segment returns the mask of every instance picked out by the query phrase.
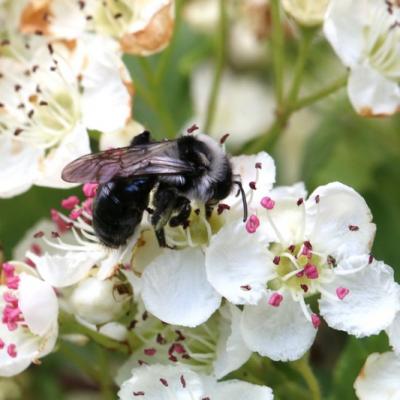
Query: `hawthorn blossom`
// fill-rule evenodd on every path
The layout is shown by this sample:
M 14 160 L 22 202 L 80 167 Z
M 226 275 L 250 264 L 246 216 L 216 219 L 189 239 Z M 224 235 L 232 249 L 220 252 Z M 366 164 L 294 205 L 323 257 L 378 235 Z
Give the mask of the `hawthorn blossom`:
M 323 24 L 324 16 L 330 0 L 283 0 L 282 3 L 284 10 L 290 15 L 298 22 L 303 25 L 308 26 L 313 26 Z
M 21 41 L 5 41 L 2 48 L 6 56 L 0 59 L 0 92 L 1 96 L 0 109 L 0 180 L 1 184 L 0 197 L 12 197 L 29 189 L 32 184 L 61 188 L 74 186 L 61 180 L 61 170 L 69 162 L 90 151 L 87 129 L 100 129 L 107 132 L 123 128 L 130 115 L 131 109 L 131 96 L 128 89 L 130 81 L 119 57 L 114 42 L 100 37 L 88 36 L 82 41 L 73 45 L 48 43 L 40 39 L 24 43 L 28 47 L 19 52 Z M 114 109 L 114 113 L 107 112 L 110 108 Z
M 272 94 L 264 83 L 255 77 L 247 75 L 238 75 L 228 70 L 222 74 L 220 89 L 216 106 L 215 117 L 208 134 L 218 140 L 225 134 L 229 133 L 229 137 L 227 143 L 231 148 L 238 148 L 246 142 L 258 136 L 266 131 L 272 122 L 274 117 L 274 102 Z M 214 73 L 213 68 L 210 64 L 202 64 L 194 72 L 192 76 L 191 89 L 191 93 L 194 106 L 194 114 L 193 121 L 204 121 L 206 116 L 209 98 L 211 91 Z
M 222 382 L 216 382 L 213 378 L 203 375 L 198 374 L 187 367 L 181 366 L 167 366 L 156 364 L 150 366 L 144 365 L 132 371 L 132 376 L 122 384 L 118 395 L 121 400 L 135 399 L 137 397 L 145 399 L 161 400 L 162 399 L 178 398 L 182 400 L 203 399 L 243 399 L 244 392 L 247 398 L 255 400 L 268 400 L 273 399 L 272 391 L 269 387 L 251 384 L 240 380 L 230 380 Z
M 96 236 L 92 224 L 92 206 L 97 186 L 96 184 L 84 184 L 83 189 L 86 198 L 82 203 L 77 196 L 70 196 L 62 201 L 62 206 L 69 212 L 68 216 L 55 210 L 51 211 L 52 218 L 56 225 L 53 231 L 49 232 L 41 231 L 36 232 L 35 237 L 39 238 L 46 246 L 39 254 L 31 249 L 26 253 L 26 257 L 34 264 L 41 277 L 55 287 L 60 288 L 71 286 L 90 276 L 96 276 L 99 280 L 104 280 L 114 275 L 118 269 L 128 261 L 132 248 L 136 242 L 136 236 L 132 237 L 126 246 L 122 246 L 117 249 L 111 249 L 103 245 Z
M 384 400 L 395 400 L 400 398 L 400 382 L 399 378 L 400 370 L 400 359 L 394 352 L 387 352 L 382 354 L 376 353 L 370 354 L 367 359 L 354 384 L 355 391 L 359 400 L 373 400 L 377 399 Z
M 115 277 L 106 280 L 102 280 L 95 276 L 91 276 L 79 282 L 72 290 L 72 291 L 66 300 L 69 304 L 71 312 L 78 317 L 92 324 L 101 325 L 111 321 L 117 320 L 129 307 L 129 301 L 131 297 L 125 289 L 125 285 L 122 281 Z
M 178 365 L 183 364 L 198 372 L 212 375 L 219 379 L 239 368 L 249 359 L 251 352 L 244 343 L 240 330 L 241 311 L 235 306 L 226 304 L 206 322 L 195 328 L 187 328 L 179 326 L 165 324 L 146 312 L 139 305 L 139 310 L 134 320 L 133 331 L 136 337 L 140 339 L 142 343 L 119 370 L 115 381 L 120 384 L 130 377 L 132 369 L 144 364 L 150 365 L 156 363 L 167 365 L 172 363 Z
M 360 1 L 344 0 L 332 0 L 325 16 L 324 31 L 327 38 L 341 60 L 350 70 L 348 85 L 348 92 L 351 103 L 358 113 L 364 116 L 391 115 L 400 109 L 400 89 L 399 85 L 400 71 L 400 6 L 398 1 L 364 0 Z
M 0 293 L 0 308 L 2 312 L 2 318 L 0 326 L 0 376 L 10 377 L 23 371 L 32 363 L 38 363 L 40 358 L 51 352 L 54 347 L 58 333 L 58 302 L 54 290 L 49 284 L 38 277 L 34 270 L 24 263 L 16 262 L 6 262 L 2 266 Z
M 332 183 L 318 188 L 306 199 L 305 188 L 301 184 L 290 187 L 277 187 L 261 200 L 258 207 L 250 207 L 251 215 L 244 229 L 242 224 L 234 220 L 224 226 L 211 238 L 206 255 L 207 278 L 216 290 L 230 302 L 245 305 L 242 320 L 242 333 L 246 344 L 250 349 L 274 360 L 293 360 L 301 357 L 313 343 L 321 318 L 306 302 L 307 297 L 320 294 L 319 305 L 320 313 L 329 326 L 360 337 L 376 334 L 390 325 L 400 307 L 399 287 L 394 281 L 392 268 L 371 257 L 370 250 L 375 232 L 375 225 L 371 222 L 372 216 L 363 198 L 351 188 L 339 183 Z
M 112 37 L 118 42 L 122 52 L 143 55 L 149 55 L 162 50 L 168 45 L 172 35 L 174 23 L 174 0 L 145 0 L 127 1 L 109 0 L 105 1 L 97 0 L 76 1 L 64 0 L 51 0 L 41 1 L 29 0 L 26 5 L 21 15 L 20 26 L 21 31 L 25 33 L 40 33 L 47 36 L 71 40 L 79 38 L 87 31 Z
M 212 286 L 207 278 L 205 266 L 209 244 L 212 238 L 224 225 L 228 219 L 235 215 L 244 229 L 242 197 L 235 195 L 237 188 L 235 187 L 232 194 L 217 206 L 210 219 L 206 217 L 204 206 L 192 202 L 192 212 L 186 226 L 171 227 L 168 223 L 164 228 L 167 244 L 175 249 L 160 249 L 152 227 L 144 227 L 133 252 L 132 263 L 132 270 L 141 277 L 133 284 L 135 292 L 141 297 L 147 310 L 163 321 L 172 324 L 194 327 L 206 321 L 219 307 L 221 303 L 221 295 Z M 259 187 L 267 191 L 271 188 L 275 178 L 275 169 L 273 161 L 270 156 L 263 152 L 253 156 L 232 157 L 233 170 L 235 174 L 240 174 L 243 186 L 250 204 L 254 201 L 251 187 L 254 179 L 258 179 Z M 248 164 L 251 171 L 243 172 Z

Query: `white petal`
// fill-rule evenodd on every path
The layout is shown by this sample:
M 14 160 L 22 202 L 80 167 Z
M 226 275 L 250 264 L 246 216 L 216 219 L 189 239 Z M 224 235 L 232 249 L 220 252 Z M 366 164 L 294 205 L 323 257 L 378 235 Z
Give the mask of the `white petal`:
M 344 64 L 351 67 L 355 65 L 360 59 L 364 44 L 363 32 L 365 17 L 365 11 L 368 7 L 367 0 L 361 0 L 357 1 L 349 0 L 331 0 L 330 5 L 325 16 L 324 31 L 325 35 L 337 54 L 341 59 Z
M 304 182 L 298 182 L 290 186 L 278 186 L 273 189 L 272 189 L 270 194 L 272 198 L 279 200 L 284 199 L 288 199 L 297 200 L 301 198 L 305 199 L 307 195 L 307 190 L 306 190 Z
M 5 198 L 12 197 L 24 192 L 30 188 L 37 174 L 39 158 L 43 151 L 32 147 L 32 146 L 23 144 L 12 139 L 3 133 L 0 137 L 0 198 Z
M 34 357 L 38 355 L 37 348 L 37 338 L 32 346 L 26 347 L 16 358 L 12 358 L 8 356 L 7 352 L 3 350 L 0 354 L 0 376 L 5 377 L 10 377 L 16 375 L 20 373 L 28 367 L 31 363 Z M 11 343 L 16 344 L 15 336 Z M 5 337 L 2 335 L 3 339 Z
M 212 394 L 211 398 L 219 399 L 223 400 L 227 399 L 232 400 L 273 400 L 273 395 L 272 391 L 269 387 L 265 386 L 257 385 L 242 381 L 238 380 L 231 380 L 218 383 L 215 387 L 215 389 Z
M 83 155 L 91 152 L 90 147 L 89 138 L 85 128 L 82 125 L 78 124 L 72 132 L 66 135 L 58 147 L 54 148 L 41 162 L 39 165 L 39 173 L 34 183 L 40 186 L 59 188 L 66 188 L 76 186 L 76 184 L 67 183 L 61 179 L 61 172 L 65 165 Z
M 0 323 L 0 337 L 4 342 L 6 346 L 13 344 L 15 345 L 17 354 L 16 357 L 10 357 L 5 348 L 0 353 L 0 376 L 8 377 L 19 374 L 29 366 L 33 360 L 48 354 L 54 347 L 57 337 L 58 329 L 56 321 L 45 334 L 44 336 L 38 336 L 31 333 L 29 329 L 19 326 L 15 331 L 9 331 L 5 324 Z M 4 286 L 0 288 L 1 302 L 3 302 L 3 293 L 7 290 Z
M 127 295 L 123 295 L 119 294 L 115 287 L 121 282 L 115 279 L 102 280 L 97 277 L 92 276 L 80 281 L 78 285 L 74 288 L 69 298 L 70 304 L 74 312 L 74 314 L 84 319 L 90 323 L 98 325 L 109 322 L 120 317 L 124 309 L 124 305 L 126 305 Z
M 266 237 L 269 242 L 279 242 L 283 247 L 287 247 L 293 244 L 301 242 L 304 240 L 306 218 L 305 213 L 304 205 L 298 203 L 299 197 L 294 197 L 295 194 L 303 193 L 302 185 L 292 187 L 293 191 L 286 187 L 279 190 L 272 190 L 269 197 L 275 202 L 274 208 L 270 210 L 266 210 L 260 207 L 258 215 L 261 221 L 260 230 Z
M 51 15 L 52 15 L 50 27 L 51 34 L 57 37 L 67 39 L 79 38 L 83 33 L 87 23 L 84 12 L 80 8 L 78 2 L 72 2 L 69 0 L 53 0 L 51 3 Z
M 103 252 L 68 252 L 64 255 L 57 254 L 53 255 L 46 253 L 44 255 L 39 257 L 29 251 L 26 256 L 34 262 L 39 273 L 43 279 L 55 287 L 66 287 L 74 284 L 78 282 L 86 276 L 94 265 L 104 256 Z
M 138 54 L 143 56 L 150 55 L 161 50 L 167 46 L 172 36 L 175 15 L 174 11 L 175 2 L 172 0 L 136 0 L 134 6 L 133 17 L 123 36 L 120 41 L 121 46 L 124 53 L 134 54 Z
M 131 238 L 129 238 L 127 244 L 116 249 L 106 249 L 106 256 L 100 261 L 99 265 L 99 269 L 96 276 L 100 279 L 106 279 L 110 277 L 115 274 L 116 270 L 119 268 L 120 264 L 129 263 L 131 258 L 132 250 L 136 243 L 139 233 L 137 229 Z
M 356 269 L 366 266 L 362 270 L 348 275 L 338 276 L 330 283 L 323 285 L 324 289 L 335 295 L 336 289 L 340 287 L 349 289 L 349 294 L 342 300 L 331 300 L 322 294 L 319 302 L 321 315 L 325 318 L 328 325 L 336 329 L 345 331 L 358 337 L 368 336 L 378 333 L 389 326 L 400 309 L 400 293 L 399 286 L 395 282 L 392 268 L 379 261 L 374 261 L 368 265 L 369 256 L 356 256 L 349 258 L 346 262 L 346 268 L 352 268 Z
M 400 358 L 390 351 L 382 354 L 374 353 L 369 356 L 354 384 L 354 387 L 359 400 L 400 400 Z
M 324 186 L 318 187 L 310 196 L 306 203 L 306 211 L 307 215 L 306 226 L 307 235 L 317 250 L 337 257 L 343 257 L 348 255 L 367 254 L 371 248 L 375 233 L 376 227 L 372 222 L 372 217 L 371 212 L 363 198 L 353 189 L 338 182 L 334 182 Z M 319 195 L 319 203 L 316 202 L 316 195 Z
M 131 96 L 128 90 L 131 81 L 123 82 L 128 75 L 121 61 L 118 44 L 110 38 L 97 35 L 87 37 L 87 55 L 89 62 L 84 70 L 82 82 L 83 90 L 82 106 L 83 110 L 83 118 L 86 126 L 91 129 L 96 129 L 102 132 L 113 132 L 123 128 L 131 116 Z
M 256 306 L 245 306 L 243 313 L 242 324 L 242 334 L 247 345 L 250 349 L 270 358 L 275 361 L 287 361 L 300 359 L 311 346 L 314 340 L 317 331 L 313 326 L 311 322 L 306 319 L 300 307 L 299 303 L 293 301 L 288 293 L 284 298 L 279 307 L 274 307 L 268 304 L 266 297 Z
M 19 306 L 27 324 L 32 333 L 39 335 L 44 335 L 57 320 L 58 314 L 58 303 L 56 295 L 53 288 L 46 282 L 25 273 L 20 274 L 19 293 Z
M 139 398 L 148 400 L 169 400 L 173 399 L 186 400 L 201 399 L 205 394 L 203 388 L 203 383 L 201 378 L 197 374 L 186 367 L 180 366 L 165 366 L 157 364 L 150 366 L 144 365 L 132 371 L 132 377 L 121 385 L 118 395 L 120 400 L 132 400 L 134 393 L 144 392 Z M 184 380 L 184 384 L 182 383 L 181 376 Z M 160 380 L 164 380 L 164 385 Z
M 162 249 L 159 245 L 153 228 L 146 229 L 145 227 L 141 233 L 136 246 L 134 250 L 132 262 L 132 267 L 135 272 L 142 273 L 149 264 L 157 257 L 162 253 Z
M 259 206 L 259 202 L 263 197 L 268 195 L 275 181 L 276 170 L 275 163 L 271 156 L 265 152 L 261 152 L 255 155 L 244 155 L 232 157 L 231 161 L 233 168 L 233 173 L 240 176 L 240 180 L 246 192 L 252 192 L 249 186 L 250 182 L 256 182 L 257 190 L 253 191 L 251 196 L 247 195 L 250 210 Z M 222 202 L 237 206 L 242 207 L 242 200 L 240 196 L 231 195 Z M 261 169 L 256 169 L 255 167 L 257 163 L 261 164 Z
M 400 312 L 398 312 L 391 325 L 386 330 L 388 335 L 390 344 L 395 352 L 396 354 L 400 355 Z
M 163 321 L 168 323 L 193 327 L 205 322 L 220 305 L 221 298 L 208 281 L 206 275 L 204 254 L 198 249 L 189 248 L 181 251 L 166 250 L 149 264 L 143 274 L 142 297 L 147 310 Z
M 351 70 L 348 83 L 348 94 L 353 106 L 360 115 L 365 116 L 384 116 L 393 114 L 400 109 L 400 87 L 396 81 L 386 78 L 376 70 L 366 65 L 356 67 Z
M 224 226 L 211 240 L 206 252 L 206 267 L 208 280 L 219 293 L 231 302 L 235 304 L 256 304 L 265 292 L 265 285 L 269 277 L 273 273 L 272 264 L 269 260 L 266 245 L 262 243 L 262 239 L 257 233 L 253 234 L 248 234 L 242 221 L 234 221 Z
M 213 364 L 214 373 L 217 379 L 219 379 L 231 372 L 241 367 L 250 357 L 252 353 L 250 349 L 248 349 L 243 339 L 240 328 L 241 318 L 241 311 L 237 307 L 228 303 L 220 309 L 221 317 L 219 328 L 220 332 L 219 338 L 217 343 L 216 358 Z
M 128 124 L 123 128 L 117 131 L 109 133 L 103 133 L 100 138 L 99 146 L 100 150 L 105 150 L 118 147 L 124 147 L 128 146 L 134 137 L 142 132 L 146 129 L 140 123 L 134 120 L 130 120 Z
M 24 260 L 26 252 L 33 249 L 31 245 L 40 246 L 41 251 L 49 251 L 51 248 L 44 241 L 39 238 L 34 238 L 34 234 L 38 232 L 43 232 L 50 235 L 51 232 L 55 230 L 54 223 L 49 220 L 45 219 L 41 219 L 36 223 L 31 228 L 27 230 L 22 238 L 13 250 L 13 260 Z
M 127 329 L 124 325 L 117 322 L 110 322 L 100 327 L 99 332 L 115 340 L 120 341 L 125 341 L 127 337 L 128 333 Z

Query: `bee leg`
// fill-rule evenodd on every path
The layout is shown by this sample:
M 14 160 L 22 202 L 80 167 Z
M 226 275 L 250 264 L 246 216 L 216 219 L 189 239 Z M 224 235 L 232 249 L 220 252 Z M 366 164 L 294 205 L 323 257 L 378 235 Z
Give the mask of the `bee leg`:
M 176 227 L 180 225 L 184 226 L 185 227 L 187 225 L 191 210 L 190 200 L 185 197 L 181 196 L 176 199 L 175 209 L 178 213 L 170 219 L 169 224 L 172 227 Z
M 162 248 L 166 248 L 175 249 L 175 246 L 169 246 L 166 241 L 165 233 L 164 228 L 160 228 L 162 229 L 155 230 L 156 237 L 158 242 L 158 245 Z
M 160 247 L 169 247 L 166 242 L 165 235 L 163 228 L 169 220 L 174 209 L 175 204 L 177 196 L 174 190 L 160 183 L 154 195 L 153 206 L 154 211 L 151 217 L 151 223 L 155 230 L 157 239 L 159 243 Z

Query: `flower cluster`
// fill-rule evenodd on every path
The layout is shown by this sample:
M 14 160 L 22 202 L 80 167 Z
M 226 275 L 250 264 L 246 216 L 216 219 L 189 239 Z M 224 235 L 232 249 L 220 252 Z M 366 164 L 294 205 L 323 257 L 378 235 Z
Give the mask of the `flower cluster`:
M 137 183 L 135 175 L 112 177 L 112 181 L 85 182 L 80 193 L 69 193 L 50 213 L 50 218 L 37 223 L 16 246 L 11 262 L 0 258 L 0 377 L 13 377 L 68 342 L 83 346 L 90 340 L 108 349 L 119 351 L 126 358 L 113 377 L 121 400 L 138 398 L 200 400 L 245 398 L 268 400 L 274 395 L 262 368 L 273 361 L 294 361 L 293 369 L 305 360 L 320 328 L 332 328 L 360 338 L 385 332 L 393 351 L 369 356 L 353 387 L 361 400 L 392 398 L 400 393 L 397 375 L 400 370 L 400 285 L 395 281 L 393 268 L 372 255 L 376 227 L 366 201 L 354 188 L 339 182 L 326 183 L 308 192 L 303 182 L 277 186 L 275 161 L 266 151 L 226 158 L 229 195 L 216 204 L 183 197 L 185 177 L 171 167 L 161 179 L 156 173 L 133 233 L 123 245 L 110 249 L 98 234 L 100 192 L 106 195 L 107 184 Z M 68 189 L 76 185 L 62 181 L 61 172 L 68 163 L 91 151 L 91 139 L 97 140 L 96 149 L 105 150 L 97 160 L 108 162 L 109 148 L 138 145 L 132 139 L 146 129 L 131 117 L 136 85 L 123 59 L 125 53 L 136 58 L 148 85 L 137 82 L 137 89 L 165 122 L 170 122 L 155 91 L 159 86 L 171 53 L 167 51 L 156 72 L 152 64 L 137 59 L 162 51 L 174 36 L 175 0 L 18 0 L 0 2 L 0 198 L 10 198 L 29 190 L 33 185 Z M 205 63 L 194 69 L 190 85 L 194 112 L 185 134 L 202 137 L 215 153 L 224 155 L 226 139 L 231 149 L 264 150 L 286 126 L 293 112 L 333 91 L 329 90 L 301 98 L 300 88 L 308 51 L 319 26 L 348 71 L 348 95 L 355 110 L 362 116 L 390 115 L 400 110 L 400 6 L 398 0 L 302 0 L 249 0 L 241 1 L 192 0 L 180 5 L 187 25 L 220 35 L 221 42 L 227 40 L 227 49 L 218 48 L 219 63 Z M 185 205 L 185 221 L 177 223 L 182 211 L 171 206 L 171 213 L 156 225 L 158 189 L 173 182 L 171 189 Z M 286 94 L 283 72 L 284 38 L 302 37 L 290 88 Z M 275 47 L 271 53 L 277 84 L 274 97 L 268 86 L 269 76 L 265 80 L 240 71 L 264 67 L 270 54 L 264 50 L 269 39 Z M 181 157 L 181 142 L 167 141 L 168 151 Z M 192 191 L 193 197 L 206 198 L 206 184 Z M 84 363 L 89 376 L 100 377 L 99 368 Z M 209 134 L 220 143 L 196 131 L 204 119 Z M 109 191 L 110 207 L 124 207 Z M 202 179 L 214 184 L 218 171 Z M 201 153 L 212 169 L 218 163 Z M 162 148 L 165 142 L 149 143 Z M 222 70 L 229 62 L 233 68 Z
M 4 19 L 2 38 L 0 49 L 0 179 L 2 183 L 0 197 L 12 197 L 29 189 L 33 184 L 57 188 L 67 188 L 73 186 L 61 180 L 61 170 L 69 162 L 90 151 L 88 131 L 94 130 L 117 136 L 132 129 L 131 111 L 134 89 L 130 76 L 122 60 L 122 53 L 127 52 L 143 55 L 151 54 L 164 48 L 171 37 L 174 5 L 172 1 L 129 2 L 77 1 L 24 1 L 13 2 L 6 2 L 0 6 L 0 17 Z
M 331 327 L 359 337 L 373 335 L 385 329 L 392 333 L 396 328 L 396 315 L 400 310 L 400 292 L 390 267 L 374 259 L 370 252 L 375 232 L 371 214 L 363 198 L 351 188 L 339 183 L 332 183 L 318 188 L 308 196 L 302 183 L 289 187 L 279 186 L 275 187 L 275 163 L 268 154 L 233 157 L 231 161 L 235 173 L 240 174 L 248 205 L 249 218 L 243 223 L 242 201 L 233 193 L 221 202 L 209 218 L 201 204 L 195 205 L 186 226 L 166 226 L 165 233 L 168 248 L 160 248 L 147 216 L 127 244 L 117 249 L 110 249 L 101 244 L 92 227 L 92 209 L 97 185 L 87 184 L 83 186 L 84 200 L 72 195 L 61 202 L 66 213 L 52 210 L 52 222 L 41 223 L 25 247 L 26 260 L 41 278 L 15 274 L 15 268 L 7 263 L 3 265 L 6 288 L 13 290 L 19 289 L 19 298 L 13 291 L 5 292 L 3 321 L 7 330 L 30 328 L 30 334 L 36 334 L 38 346 L 52 334 L 56 334 L 56 326 L 46 319 L 46 327 L 38 329 L 30 326 L 32 308 L 25 310 L 21 285 L 27 277 L 40 283 L 40 288 L 55 286 L 63 314 L 73 314 L 80 324 L 115 340 L 124 340 L 132 334 L 139 342 L 118 375 L 122 400 L 131 392 L 152 396 L 168 389 L 193 395 L 192 381 L 203 396 L 226 388 L 203 376 L 210 374 L 218 379 L 242 366 L 254 352 L 274 360 L 286 361 L 299 359 L 311 347 L 322 319 Z M 7 336 L 3 336 L 9 359 L 12 360 L 25 337 L 21 335 L 18 343 L 8 342 Z M 266 398 L 269 388 L 248 387 Z M 24 365 L 47 353 L 40 350 Z M 318 299 L 318 312 L 315 302 L 309 303 L 314 298 Z M 160 380 L 159 387 L 149 383 Z M 232 387 L 241 383 L 228 382 Z

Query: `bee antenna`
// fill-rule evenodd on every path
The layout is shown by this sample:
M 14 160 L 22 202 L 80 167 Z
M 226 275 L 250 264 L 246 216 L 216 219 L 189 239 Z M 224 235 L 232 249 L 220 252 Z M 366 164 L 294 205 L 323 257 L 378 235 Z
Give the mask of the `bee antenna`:
M 233 183 L 237 185 L 239 190 L 238 191 L 236 197 L 240 193 L 242 197 L 243 209 L 243 222 L 246 222 L 248 215 L 248 209 L 246 196 L 241 182 L 239 181 L 234 181 Z

